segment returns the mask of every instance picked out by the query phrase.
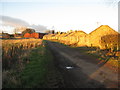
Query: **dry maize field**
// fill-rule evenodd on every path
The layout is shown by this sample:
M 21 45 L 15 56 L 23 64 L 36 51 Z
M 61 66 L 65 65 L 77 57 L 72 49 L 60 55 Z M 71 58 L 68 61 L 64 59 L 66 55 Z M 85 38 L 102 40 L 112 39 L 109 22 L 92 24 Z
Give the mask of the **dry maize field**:
M 14 40 L 10 39 L 12 40 L 2 40 L 2 64 L 3 62 L 2 66 L 3 70 L 9 69 L 17 65 L 13 65 L 15 64 L 19 64 L 19 65 L 23 63 L 22 57 L 23 59 L 23 57 L 27 57 L 29 53 L 29 50 L 33 48 L 35 48 L 41 45 L 42 44 L 42 40 L 38 39 L 26 39 Z M 24 62 L 28 62 L 26 58 L 26 60 Z

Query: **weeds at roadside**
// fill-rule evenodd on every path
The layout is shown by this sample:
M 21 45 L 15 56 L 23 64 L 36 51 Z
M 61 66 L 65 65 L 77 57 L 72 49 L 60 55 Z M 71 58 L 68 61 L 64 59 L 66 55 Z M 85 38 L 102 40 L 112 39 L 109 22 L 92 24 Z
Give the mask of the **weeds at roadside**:
M 11 67 L 11 69 L 9 69 L 3 70 L 3 88 L 48 88 L 46 87 L 50 88 L 59 87 L 59 82 L 63 81 L 60 79 L 59 81 L 60 75 L 55 68 L 53 62 L 53 57 L 49 50 L 47 50 L 45 45 L 43 44 L 45 43 L 43 40 L 43 42 L 40 46 L 32 48 L 30 51 L 29 49 L 27 53 L 26 51 L 25 53 L 21 55 L 19 53 L 19 58 L 15 60 L 18 60 L 16 64 L 14 66 L 16 67 Z

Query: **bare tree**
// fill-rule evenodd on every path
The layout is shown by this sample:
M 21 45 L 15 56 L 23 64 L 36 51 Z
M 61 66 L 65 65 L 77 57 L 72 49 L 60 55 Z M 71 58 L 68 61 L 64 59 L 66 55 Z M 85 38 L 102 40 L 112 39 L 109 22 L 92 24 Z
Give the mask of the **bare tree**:
M 22 32 L 23 37 L 25 33 L 30 33 L 30 34 L 35 32 L 35 30 L 30 28 L 28 28 Z

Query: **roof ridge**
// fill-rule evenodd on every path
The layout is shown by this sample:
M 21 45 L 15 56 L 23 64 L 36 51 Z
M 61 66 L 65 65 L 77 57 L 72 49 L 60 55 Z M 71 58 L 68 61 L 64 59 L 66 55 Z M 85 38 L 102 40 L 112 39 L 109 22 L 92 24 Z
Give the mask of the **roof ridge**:
M 88 34 L 91 34 L 96 31 L 99 30 L 100 30 L 100 28 L 104 27 L 109 28 L 111 28 L 109 29 L 117 33 L 118 33 L 118 32 L 114 30 L 114 29 L 107 25 L 101 25 L 101 26 L 97 28 Z

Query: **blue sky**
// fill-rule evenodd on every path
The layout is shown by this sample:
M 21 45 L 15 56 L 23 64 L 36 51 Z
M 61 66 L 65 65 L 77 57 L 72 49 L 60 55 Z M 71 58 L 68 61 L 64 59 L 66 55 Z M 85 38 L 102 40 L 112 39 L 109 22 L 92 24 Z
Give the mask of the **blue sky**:
M 117 2 L 120 0 L 25 0 L 1 0 L 0 3 L 0 15 L 2 16 L 6 16 L 14 19 L 8 22 L 6 18 L 6 23 L 3 18 L 2 21 L 2 23 L 6 24 L 4 27 L 7 31 L 12 32 L 12 30 L 15 26 L 16 25 L 14 21 L 16 18 L 18 22 L 19 25 L 19 20 L 23 20 L 24 22 L 28 23 L 28 27 L 32 27 L 34 23 L 34 27 L 38 29 L 44 26 L 48 29 L 51 29 L 54 25 L 55 30 L 58 31 L 67 31 L 71 29 L 74 30 L 82 30 L 88 33 L 96 29 L 98 26 L 103 25 L 108 25 L 117 31 L 118 29 L 118 11 Z M 41 29 L 40 29 L 40 31 L 45 31 Z M 14 26 L 13 28 L 13 24 L 15 24 Z M 1 25 L 0 27 L 2 27 Z M 6 27 L 7 25 L 7 29 Z M 11 31 L 10 29 L 11 27 Z

